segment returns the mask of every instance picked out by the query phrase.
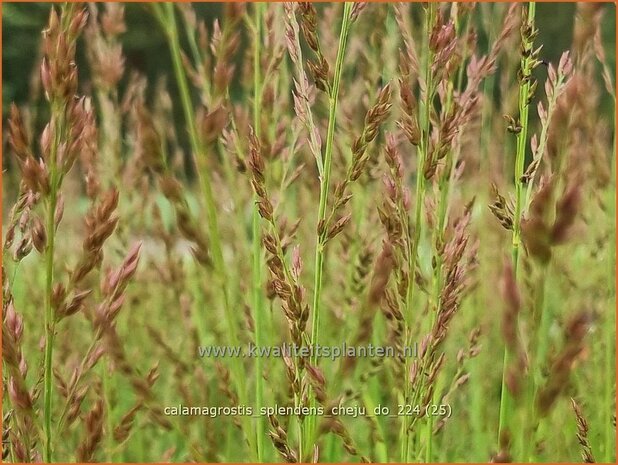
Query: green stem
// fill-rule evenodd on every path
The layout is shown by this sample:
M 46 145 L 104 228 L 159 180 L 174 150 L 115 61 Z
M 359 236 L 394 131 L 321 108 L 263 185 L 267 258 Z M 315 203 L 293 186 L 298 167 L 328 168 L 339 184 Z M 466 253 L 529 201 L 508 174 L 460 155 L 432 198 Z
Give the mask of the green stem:
M 261 289 L 262 277 L 261 279 L 262 254 L 260 236 L 260 215 L 257 206 L 257 197 L 254 193 L 254 205 L 252 223 L 252 236 L 253 260 L 252 264 L 254 320 L 255 330 L 255 345 L 261 347 L 263 343 L 263 332 L 264 308 Z M 260 120 L 261 100 L 261 68 L 260 57 L 261 35 L 261 24 L 263 12 L 263 4 L 255 2 L 255 23 L 256 33 L 254 53 L 254 93 L 253 122 L 256 139 L 260 140 L 261 130 Z M 264 455 L 264 419 L 259 415 L 256 419 L 256 439 L 255 443 L 257 462 L 263 462 Z M 263 388 L 262 365 L 261 357 L 257 356 L 255 363 L 256 376 L 255 393 L 256 408 L 260 409 L 263 405 Z
M 352 7 L 352 2 L 345 2 L 344 8 L 333 80 L 329 96 L 329 116 L 325 150 L 323 160 L 323 173 L 320 178 L 320 192 L 317 225 L 324 224 L 326 219 L 326 212 L 328 193 L 330 185 L 330 180 L 338 97 L 346 45 L 351 24 L 350 22 Z M 324 250 L 326 239 L 326 232 L 322 231 L 317 237 L 316 241 L 315 256 L 314 292 L 313 297 L 311 337 L 310 341 L 312 349 L 318 344 L 319 338 L 320 305 L 323 276 Z M 313 440 L 315 424 L 315 419 L 310 415 L 309 422 L 308 440 Z M 311 365 L 317 365 L 316 350 L 312 350 L 310 361 Z M 315 399 L 310 402 L 314 405 Z
M 52 370 L 54 335 L 55 331 L 54 317 L 51 302 L 53 279 L 54 237 L 54 213 L 56 206 L 56 193 L 52 192 L 48 205 L 48 218 L 47 222 L 48 240 L 46 252 L 46 289 L 45 312 L 45 330 L 46 334 L 44 370 L 44 419 L 45 441 L 45 449 L 44 460 L 48 463 L 52 462 L 52 383 L 53 375 Z
M 410 345 L 413 302 L 416 284 L 417 256 L 421 237 L 422 217 L 425 189 L 425 178 L 424 173 L 425 165 L 429 158 L 430 124 L 431 109 L 434 91 L 433 87 L 431 65 L 433 60 L 433 56 L 428 39 L 434 19 L 435 11 L 435 5 L 429 2 L 425 16 L 425 36 L 426 56 L 424 62 L 425 88 L 425 100 L 422 108 L 418 108 L 421 114 L 422 133 L 418 153 L 416 180 L 414 226 L 414 233 L 411 244 L 408 240 L 409 282 L 406 298 L 406 311 L 405 346 Z M 402 423 L 402 430 L 401 461 L 407 463 L 410 459 L 410 429 L 408 416 L 403 416 Z M 404 404 L 410 400 L 410 384 L 408 380 L 409 362 L 406 357 L 404 377 Z
M 514 177 L 516 189 L 516 202 L 513 223 L 512 250 L 513 274 L 517 279 L 521 239 L 521 220 L 523 205 L 524 183 L 522 179 L 524 172 L 528 126 L 528 113 L 529 107 L 528 102 L 530 86 L 530 81 L 526 78 L 519 86 L 519 122 L 521 129 L 517 136 L 517 146 Z M 503 372 L 501 392 L 500 412 L 498 434 L 498 441 L 508 427 L 509 419 L 512 413 L 512 399 L 506 385 L 507 370 L 510 363 L 510 354 L 508 349 L 505 345 L 503 361 Z M 530 76 L 532 60 L 530 57 L 521 57 L 521 69 L 523 76 Z M 528 21 L 534 24 L 535 10 L 535 3 L 530 1 L 528 9 Z
M 533 453 L 535 444 L 542 436 L 543 418 L 536 410 L 536 401 L 539 391 L 542 386 L 543 364 L 546 359 L 547 349 L 549 342 L 548 331 L 549 333 L 550 315 L 547 306 L 546 293 L 550 263 L 540 265 L 539 273 L 534 291 L 534 300 L 530 338 L 533 344 L 530 348 L 531 369 L 526 385 L 526 393 L 525 404 L 530 407 L 526 413 L 526 421 L 530 428 L 521 428 L 519 439 L 523 460 L 534 461 Z
M 521 220 L 523 208 L 523 195 L 524 183 L 522 179 L 524 172 L 528 126 L 528 121 L 529 107 L 528 102 L 530 86 L 530 81 L 526 80 L 520 85 L 519 98 L 519 109 L 521 130 L 517 135 L 517 149 L 515 167 L 516 202 L 515 211 L 515 215 L 513 223 L 513 231 L 512 252 L 514 273 L 517 277 L 521 239 Z M 524 76 L 530 76 L 531 70 L 531 58 L 522 58 L 522 69 Z M 533 22 L 535 13 L 535 3 L 530 1 L 528 12 L 528 20 Z
M 56 227 L 55 222 L 55 213 L 57 201 L 59 182 L 59 176 L 57 168 L 57 153 L 61 140 L 64 123 L 64 110 L 61 103 L 54 101 L 52 105 L 52 116 L 56 121 L 53 144 L 50 150 L 49 170 L 50 174 L 50 191 L 47 204 L 46 221 L 47 245 L 45 251 L 46 277 L 45 302 L 45 329 L 44 386 L 44 461 L 48 463 L 52 462 L 53 456 L 53 430 L 52 425 L 53 353 L 55 334 L 55 317 L 51 302 L 53 290 L 54 268 L 55 236 Z

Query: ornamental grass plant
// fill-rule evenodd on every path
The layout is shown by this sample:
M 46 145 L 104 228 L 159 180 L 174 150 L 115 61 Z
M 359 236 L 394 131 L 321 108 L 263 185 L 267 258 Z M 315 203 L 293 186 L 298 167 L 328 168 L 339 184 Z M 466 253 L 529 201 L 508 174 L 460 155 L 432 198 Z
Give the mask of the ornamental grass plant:
M 614 4 L 456 3 L 147 3 L 38 4 L 46 16 L 34 69 L 23 70 L 29 98 L 5 103 L 3 114 L 3 223 L 2 302 L 3 460 L 9 462 L 567 462 L 615 461 L 615 8 Z M 136 36 L 157 44 L 151 63 L 169 63 L 152 71 L 135 53 Z M 3 25 L 16 27 L 27 6 L 5 3 Z M 564 34 L 552 40 L 552 18 L 561 18 Z M 295 348 L 271 357 L 260 350 L 284 345 Z M 4 35 L 2 47 L 14 48 L 17 35 Z M 5 88 L 19 84 L 7 77 Z

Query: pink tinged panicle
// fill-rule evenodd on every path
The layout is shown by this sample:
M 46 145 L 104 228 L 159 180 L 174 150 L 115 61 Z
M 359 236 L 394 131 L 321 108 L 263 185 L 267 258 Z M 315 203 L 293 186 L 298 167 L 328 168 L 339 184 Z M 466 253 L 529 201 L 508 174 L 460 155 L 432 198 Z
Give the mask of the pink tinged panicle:
M 6 326 L 8 330 L 13 338 L 15 342 L 19 342 L 23 334 L 23 318 L 15 310 L 14 305 L 12 299 L 8 304 L 6 310 L 5 318 L 6 322 Z
M 300 252 L 300 248 L 299 245 L 296 245 L 293 250 L 292 255 L 292 271 L 294 278 L 298 280 L 300 276 L 302 268 L 302 260 Z
M 255 135 L 252 128 L 249 137 L 250 142 L 249 147 L 250 151 L 248 164 L 251 170 L 252 176 L 251 183 L 257 198 L 257 204 L 260 215 L 269 222 L 273 222 L 273 217 L 274 209 L 266 191 L 264 171 L 265 173 L 265 164 L 261 152 L 260 142 Z
M 553 64 L 549 64 L 548 69 L 548 79 L 545 84 L 545 91 L 548 96 L 551 92 L 552 87 L 556 84 L 557 80 L 557 75 L 556 70 Z
M 4 246 L 5 250 L 11 248 L 14 242 L 15 236 L 15 230 L 16 226 L 15 224 L 11 224 L 10 226 L 9 224 L 5 234 Z
M 40 191 L 43 195 L 47 195 L 50 191 L 50 184 L 49 173 L 46 165 L 44 160 L 40 159 L 38 164 L 38 168 L 36 173 L 38 178 L 37 179 Z
M 45 94 L 47 100 L 50 101 L 52 93 L 52 79 L 51 72 L 47 58 L 43 58 L 40 69 L 41 80 Z
M 56 283 L 53 289 L 51 299 L 52 307 L 57 313 L 63 305 L 65 301 L 67 293 L 64 285 L 60 283 Z
M 306 364 L 305 367 L 309 375 L 316 384 L 323 386 L 325 386 L 326 382 L 326 380 L 321 370 L 316 366 L 314 366 L 310 364 Z
M 405 209 L 406 210 L 410 210 L 411 206 L 411 192 L 410 190 L 407 186 L 403 188 L 403 205 Z
M 283 359 L 287 369 L 292 373 L 295 369 L 294 363 L 291 357 L 286 350 L 283 353 Z
M 537 112 L 541 121 L 547 121 L 548 114 L 542 102 L 539 102 L 537 106 Z M 533 149 L 533 153 L 535 153 L 537 149 Z
M 43 253 L 45 249 L 47 241 L 47 237 L 45 228 L 42 221 L 41 221 L 40 217 L 36 216 L 33 219 L 33 223 L 31 232 L 32 240 L 33 244 L 35 248 L 39 253 Z
M 63 97 L 67 100 L 71 99 L 75 95 L 77 91 L 77 67 L 74 61 L 71 61 L 68 63 L 69 69 L 68 73 L 66 77 L 66 84 L 64 88 L 64 92 Z
M 112 214 L 118 206 L 119 197 L 119 193 L 116 188 L 112 188 L 105 193 L 101 202 L 96 211 L 96 217 L 99 222 L 104 222 L 109 220 Z
M 311 49 L 315 51 L 318 50 L 317 27 L 317 12 L 314 6 L 309 2 L 300 2 L 298 8 L 301 18 L 301 26 L 306 40 Z
M 14 376 L 10 376 L 9 379 L 7 388 L 10 400 L 15 407 L 24 410 L 32 410 L 32 401 L 30 395 Z
M 111 305 L 119 297 L 133 275 L 137 269 L 139 261 L 139 256 L 142 243 L 138 242 L 130 249 L 121 266 L 117 269 L 109 271 L 101 283 L 101 290 L 104 295 L 112 299 Z
M 40 140 L 40 145 L 42 153 L 44 159 L 49 160 L 50 155 L 50 151 L 52 140 L 52 133 L 53 123 L 48 123 L 44 128 L 41 135 Z
M 15 457 L 19 462 L 26 463 L 32 460 L 25 447 L 22 441 L 14 437 L 11 444 Z
M 23 237 L 20 241 L 15 249 L 13 256 L 13 261 L 20 261 L 30 253 L 32 249 L 32 241 L 27 237 Z
M 108 321 L 112 321 L 116 318 L 126 299 L 126 295 L 122 294 L 112 302 L 107 310 L 106 317 Z
M 183 201 L 183 189 L 181 184 L 176 178 L 169 176 L 162 176 L 159 181 L 159 186 L 162 192 L 166 198 L 172 202 L 177 203 Z
M 61 195 L 59 195 L 57 201 L 56 208 L 54 216 L 54 221 L 56 229 L 57 228 L 63 217 L 64 211 L 64 197 Z
M 85 436 L 77 450 L 77 457 L 79 461 L 86 462 L 90 462 L 94 459 L 94 454 L 102 438 L 103 434 L 104 412 L 103 401 L 99 399 L 89 413 L 85 416 Z
M 436 24 L 430 36 L 430 40 L 429 44 L 431 48 L 434 52 L 441 50 L 447 47 L 456 37 L 454 25 L 453 21 L 449 21 L 448 23 L 444 25 Z
M 571 75 L 573 69 L 573 65 L 572 61 L 570 57 L 570 52 L 565 50 L 561 56 L 558 67 L 558 72 L 560 75 L 567 76 Z
M 329 229 L 327 235 L 327 240 L 333 239 L 336 236 L 341 232 L 342 232 L 346 225 L 350 222 L 352 214 L 350 213 L 338 219 Z
M 62 313 L 56 316 L 60 319 L 73 315 L 83 308 L 83 304 L 86 298 L 91 294 L 92 290 L 88 289 L 90 290 L 78 291 L 75 293 L 73 298 L 68 305 L 64 308 Z
M 48 28 L 44 31 L 44 35 L 47 39 L 48 36 L 54 36 L 58 34 L 59 24 L 59 20 L 58 15 L 55 8 L 51 8 L 50 15 L 48 22 Z M 46 49 L 45 52 L 50 53 L 50 49 Z
M 366 2 L 354 2 L 353 5 L 351 15 L 351 21 L 353 22 L 357 21 L 358 18 L 363 11 L 367 7 L 368 3 Z
M 531 139 L 531 140 L 530 144 L 532 153 L 536 154 L 536 153 L 538 149 L 538 138 L 537 134 L 534 134 Z M 543 105 L 539 104 L 540 109 L 539 110 L 539 115 L 542 119 L 541 115 L 541 112 L 542 106 Z
M 26 359 L 23 357 L 22 357 L 19 363 L 19 364 L 18 368 L 21 375 L 25 378 L 27 375 L 28 369 L 28 365 Z
M 102 345 L 98 345 L 90 354 L 88 357 L 86 364 L 86 369 L 88 370 L 94 367 L 101 358 L 105 353 L 106 351 L 104 346 Z
M 71 22 L 69 26 L 69 34 L 71 37 L 75 37 L 80 34 L 84 27 L 86 26 L 88 18 L 88 12 L 82 8 L 76 13 Z
M 110 269 L 101 284 L 101 290 L 104 295 L 111 295 L 118 286 L 120 281 L 121 269 Z
M 25 161 L 29 154 L 29 139 L 19 110 L 15 104 L 12 104 L 10 109 L 9 126 L 9 135 L 8 140 L 11 147 L 21 164 Z
M 389 175 L 385 174 L 383 176 L 383 183 L 385 187 L 385 190 L 389 198 L 394 202 L 396 201 L 397 193 L 396 186 L 394 181 Z
M 139 262 L 140 252 L 142 246 L 142 242 L 137 242 L 139 243 L 134 244 L 127 255 L 122 265 L 122 270 L 121 279 L 124 281 L 128 281 L 134 274 L 137 268 Z
M 42 159 L 38 164 L 31 155 L 26 160 L 22 168 L 22 176 L 24 182 L 30 191 L 44 195 L 48 195 L 50 187 L 47 170 Z
M 202 135 L 206 144 L 211 144 L 217 140 L 228 123 L 229 117 L 229 112 L 224 106 L 219 106 L 203 117 L 201 124 Z
M 575 399 L 571 398 L 571 403 L 576 417 L 577 433 L 577 438 L 581 448 L 581 452 L 582 460 L 586 463 L 596 463 L 590 442 L 588 437 L 589 435 L 589 425 L 583 413 L 582 409 Z

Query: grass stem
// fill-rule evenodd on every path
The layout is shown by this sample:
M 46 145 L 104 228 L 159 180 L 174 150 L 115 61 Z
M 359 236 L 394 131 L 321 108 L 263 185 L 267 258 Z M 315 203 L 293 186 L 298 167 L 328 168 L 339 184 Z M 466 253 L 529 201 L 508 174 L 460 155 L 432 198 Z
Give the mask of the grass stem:
M 528 127 L 528 118 L 530 86 L 530 76 L 532 69 L 532 56 L 522 56 L 520 69 L 523 79 L 520 80 L 518 106 L 519 110 L 519 121 L 520 129 L 517 135 L 517 144 L 514 175 L 514 180 L 516 189 L 515 198 L 515 211 L 513 221 L 512 246 L 512 259 L 514 276 L 517 280 L 521 240 L 521 223 L 524 198 L 524 182 L 523 178 L 525 162 Z M 507 388 L 506 377 L 511 357 L 508 349 L 505 345 L 503 360 L 503 367 L 498 434 L 498 442 L 509 427 L 509 423 L 512 416 L 512 397 Z M 535 9 L 535 3 L 531 1 L 528 5 L 527 21 L 534 27 Z
M 351 22 L 352 2 L 345 2 L 344 6 L 335 67 L 332 85 L 329 94 L 329 111 L 326 144 L 323 157 L 323 173 L 320 179 L 320 190 L 317 223 L 318 227 L 326 221 L 327 201 L 329 191 L 332 160 L 339 91 L 345 53 Z M 311 347 L 315 347 L 319 342 L 319 334 L 321 294 L 323 279 L 324 251 L 326 240 L 326 230 L 317 234 L 315 250 L 314 283 L 314 290 L 312 306 Z M 308 438 L 311 443 L 315 432 L 315 418 L 309 416 L 309 424 Z M 317 365 L 316 351 L 311 352 L 310 364 Z
M 44 461 L 48 463 L 53 462 L 53 400 L 53 354 L 55 334 L 55 318 L 52 301 L 54 274 L 55 232 L 56 234 L 55 213 L 57 204 L 59 183 L 59 177 L 57 160 L 59 147 L 61 143 L 64 129 L 64 109 L 61 102 L 54 100 L 52 104 L 52 117 L 55 121 L 54 139 L 50 151 L 49 169 L 50 183 L 50 191 L 47 199 L 46 222 L 47 242 L 45 252 L 46 285 L 45 290 L 45 336 L 44 376 Z
M 433 55 L 429 42 L 429 35 L 435 19 L 436 8 L 434 4 L 429 3 L 425 11 L 425 32 L 424 36 L 426 52 L 423 69 L 425 82 L 425 93 L 424 100 L 419 108 L 421 128 L 421 138 L 418 153 L 416 180 L 414 227 L 412 240 L 408 241 L 409 283 L 406 298 L 406 313 L 405 345 L 410 346 L 412 334 L 410 330 L 413 319 L 412 310 L 414 306 L 414 297 L 415 293 L 417 261 L 419 246 L 422 235 L 422 218 L 425 190 L 425 177 L 424 172 L 429 156 L 430 129 L 431 125 L 430 116 L 434 92 L 434 86 L 432 80 L 432 67 Z M 407 463 L 410 459 L 410 442 L 409 419 L 407 415 L 402 418 L 402 438 L 401 461 Z M 408 360 L 406 358 L 404 374 L 404 403 L 408 403 L 410 399 L 409 366 Z
M 257 204 L 257 197 L 254 193 L 254 206 L 252 216 L 252 245 L 253 255 L 252 266 L 253 292 L 252 296 L 253 314 L 255 329 L 255 345 L 261 347 L 263 343 L 263 325 L 265 308 L 262 296 L 262 279 L 261 275 L 262 261 L 262 253 L 260 237 L 260 216 Z M 262 87 L 261 80 L 261 65 L 260 48 L 262 44 L 261 40 L 261 30 L 263 11 L 263 3 L 254 3 L 255 29 L 256 36 L 254 45 L 253 82 L 254 99 L 253 106 L 253 124 L 256 137 L 259 141 L 261 134 L 261 124 L 260 120 Z M 263 382 L 261 357 L 257 357 L 255 363 L 255 396 L 256 408 L 260 409 L 263 405 Z M 264 462 L 264 420 L 261 416 L 256 419 L 255 440 L 257 462 Z

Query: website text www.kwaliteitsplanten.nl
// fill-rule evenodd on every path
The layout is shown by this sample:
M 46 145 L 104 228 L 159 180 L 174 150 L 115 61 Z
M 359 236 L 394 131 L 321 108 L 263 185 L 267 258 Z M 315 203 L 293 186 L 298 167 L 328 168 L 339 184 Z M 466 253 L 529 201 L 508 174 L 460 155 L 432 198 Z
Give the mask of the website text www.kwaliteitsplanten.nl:
M 378 346 L 370 344 L 360 346 L 356 345 L 349 345 L 344 342 L 339 345 L 330 345 L 300 346 L 290 343 L 272 346 L 260 346 L 250 343 L 245 346 L 235 346 L 207 345 L 198 347 L 198 355 L 202 358 L 254 358 L 258 357 L 273 358 L 292 357 L 313 358 L 327 358 L 334 360 L 342 357 L 375 358 L 388 358 L 393 357 L 416 358 L 418 354 L 418 343 L 398 349 L 392 346 Z

